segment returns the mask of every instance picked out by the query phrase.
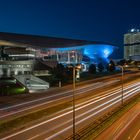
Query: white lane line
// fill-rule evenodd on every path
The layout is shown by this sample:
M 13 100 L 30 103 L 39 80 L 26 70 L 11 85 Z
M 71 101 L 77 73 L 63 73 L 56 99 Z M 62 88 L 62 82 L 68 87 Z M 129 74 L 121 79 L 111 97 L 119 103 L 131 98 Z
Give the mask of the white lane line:
M 2 139 L 5 140 L 12 137 L 27 131 L 42 125 L 49 122 L 59 118 L 66 115 L 70 113 L 72 113 L 72 111 L 68 111 L 70 112 L 67 112 L 56 117 L 50 119 L 46 121 L 45 121 L 33 126 L 23 130 L 15 133 L 4 138 Z M 83 108 L 81 107 L 76 110 Z M 108 97 L 107 95 L 106 99 Z M 87 105 L 83 106 L 84 107 Z M 130 95 L 130 94 L 129 93 L 129 95 Z M 98 100 L 97 101 L 98 103 Z
M 126 125 L 121 129 L 122 130 L 118 132 L 114 139 L 117 140 L 119 137 L 126 129 L 133 121 L 134 119 L 135 121 L 135 119 L 140 112 L 140 110 L 138 113 L 137 111 L 133 117 L 132 117 L 128 123 L 126 123 Z
M 116 134 L 118 130 L 121 126 L 122 125 L 121 122 L 115 130 L 113 134 L 114 136 Z
M 30 138 L 28 138 L 28 140 L 32 140 L 40 136 L 40 134 L 39 136 L 38 134 Z
M 135 140 L 139 133 L 140 133 L 140 129 L 139 129 L 133 139 L 134 140 Z

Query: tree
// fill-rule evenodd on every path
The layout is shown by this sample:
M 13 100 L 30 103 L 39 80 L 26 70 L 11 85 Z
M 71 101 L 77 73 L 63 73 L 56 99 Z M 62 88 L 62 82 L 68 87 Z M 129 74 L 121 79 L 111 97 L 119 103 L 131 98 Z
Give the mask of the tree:
M 96 68 L 95 64 L 91 64 L 89 67 L 89 73 L 93 74 L 96 73 Z
M 102 63 L 100 63 L 99 62 L 98 67 L 99 72 L 102 72 L 104 69 L 104 67 Z
M 111 72 L 115 70 L 115 64 L 113 60 L 110 60 L 109 67 L 109 71 Z
M 127 60 L 123 59 L 119 61 L 118 60 L 117 65 L 121 65 L 122 66 L 126 64 L 126 61 Z
M 62 81 L 64 78 L 65 67 L 60 63 L 61 64 L 56 64 L 58 65 L 54 68 L 54 72 L 53 72 L 56 77 L 57 78 Z

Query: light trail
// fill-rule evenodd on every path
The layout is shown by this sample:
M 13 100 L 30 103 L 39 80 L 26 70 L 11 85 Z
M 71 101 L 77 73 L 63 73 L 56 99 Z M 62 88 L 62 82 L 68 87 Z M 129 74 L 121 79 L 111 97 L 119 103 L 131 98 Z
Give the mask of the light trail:
M 34 109 L 35 107 L 39 107 L 43 105 L 44 105 L 57 101 L 64 99 L 66 99 L 73 96 L 74 95 L 67 95 L 69 96 L 62 97 L 58 99 L 53 100 L 42 103 L 28 107 L 22 108 L 24 109 L 18 108 L 21 110 L 17 110 L 13 112 L 14 111 L 11 112 L 7 112 L 9 113 L 0 116 L 0 118 L 2 118 L 12 115 L 25 111 L 30 109 Z M 103 83 L 103 84 L 100 83 L 98 87 L 97 84 L 95 88 L 91 88 L 93 87 L 83 90 L 82 89 L 84 88 L 80 89 L 81 90 L 83 91 L 76 93 L 76 95 L 85 93 L 90 91 L 96 88 L 102 87 L 106 85 L 108 85 L 108 81 L 107 83 Z M 70 92 L 66 92 L 64 93 L 68 93 Z M 51 97 L 47 97 L 45 98 L 49 98 Z M 62 94 L 64 94 L 63 92 Z M 38 100 L 40 100 L 39 98 Z M 115 81 L 116 83 L 116 80 Z M 60 94 L 59 95 L 60 97 Z M 2 112 L 2 109 L 1 110 Z
M 107 106 L 103 108 L 92 114 L 88 116 L 83 119 L 81 119 L 81 120 L 76 122 L 76 126 L 77 125 L 91 118 L 92 117 L 93 117 L 103 111 L 116 104 L 122 100 L 120 99 L 118 99 L 118 100 L 114 102 L 111 104 L 110 104 Z M 61 134 L 62 133 L 63 133 L 68 130 L 72 128 L 74 126 L 72 125 L 69 126 L 63 130 L 60 131 L 49 137 L 46 137 L 48 138 L 44 140 L 50 140 L 55 137 Z M 136 91 L 140 91 L 140 90 L 136 90 Z M 134 92 L 131 94 L 135 93 L 137 92 Z M 129 96 L 125 97 L 126 98 Z M 130 94 L 129 95 L 130 97 Z
M 114 101 L 116 102 L 115 100 L 118 99 L 117 102 L 117 104 L 120 100 L 121 101 L 120 97 L 122 96 L 120 95 L 110 100 L 109 101 L 102 104 L 98 106 L 93 108 L 90 110 L 89 110 L 86 112 L 75 117 L 77 118 L 74 119 L 79 119 L 82 120 L 79 118 L 84 116 L 84 115 L 88 115 L 87 114 L 92 112 L 98 109 L 101 108 L 101 111 L 102 109 L 103 111 L 105 107 L 106 108 L 105 106 L 103 109 L 100 107 L 102 107 Z M 70 120 L 65 122 L 62 124 L 61 124 L 54 128 L 48 131 L 50 131 L 56 129 L 63 126 L 68 123 L 72 121 L 72 119 L 70 119 Z M 44 133 L 39 133 L 41 134 L 33 137 L 36 138 L 40 136 L 41 135 L 46 134 L 46 132 L 42 132 Z M 136 87 L 135 89 L 131 90 L 132 91 L 134 92 L 132 94 L 136 92 L 134 91 L 140 87 Z M 81 107 L 84 108 L 87 106 L 91 105 L 92 104 L 91 103 L 87 104 L 88 105 Z M 85 120 L 83 118 L 84 121 L 88 119 L 90 118 L 86 117 L 85 116 Z M 77 111 L 81 109 L 82 108 L 78 108 L 74 111 Z M 91 117 L 95 116 L 98 111 L 92 114 L 95 114 Z M 129 93 L 128 91 L 126 94 L 125 92 L 125 95 Z M 70 126 L 70 128 L 68 126 L 69 130 L 72 126 Z M 65 130 L 60 131 L 63 132 L 67 130 Z M 111 104 L 114 105 L 114 103 Z M 77 121 L 76 125 L 78 123 Z M 71 111 L 70 113 L 72 113 Z M 49 139 L 48 137 L 47 139 Z
M 139 129 L 132 140 L 135 140 L 138 135 L 139 135 L 140 131 L 140 129 Z
M 114 91 L 113 89 L 113 92 L 108 93 L 108 90 L 107 93 L 99 96 L 95 97 L 94 98 L 84 102 L 77 105 L 76 106 L 76 107 L 80 106 L 84 104 L 88 104 L 87 103 L 92 101 L 95 100 L 95 102 L 94 103 L 101 100 L 106 98 L 107 97 L 113 96 L 114 95 L 120 92 L 122 90 L 120 89 L 117 90 L 116 88 Z M 127 90 L 133 87 L 140 85 L 140 83 L 136 83 L 136 84 L 131 85 L 127 87 L 126 88 L 125 86 L 123 91 Z M 98 100 L 97 101 L 97 99 L 98 99 Z
M 45 97 L 40 98 L 35 100 L 30 101 L 18 104 L 6 107 L 0 108 L 0 111 L 2 111 L 13 108 L 18 107 L 24 105 L 25 105 L 36 102 L 51 98 L 52 98 L 62 95 L 72 92 L 74 90 L 68 90 L 70 91 L 61 92 L 58 96 L 57 94 Z M 96 86 L 101 84 L 103 82 L 99 82 L 92 84 L 84 86 L 85 87 L 78 88 L 74 91 L 77 91 L 81 89 L 88 88 L 92 86 Z
M 0 111 L 2 111 L 13 108 L 18 107 L 32 103 L 45 100 L 51 98 L 58 97 L 62 95 L 68 94 L 69 93 L 74 91 L 72 90 L 68 90 L 70 91 L 63 92 L 57 95 L 56 93 L 56 95 L 52 95 L 50 96 L 44 97 L 34 100 L 22 103 L 10 106 L 6 107 L 0 108 Z M 90 90 L 96 89 L 100 87 L 105 86 L 109 84 L 111 84 L 119 81 L 121 80 L 116 79 L 115 80 L 104 83 L 102 82 L 98 82 L 91 84 L 78 88 L 75 89 L 75 91 L 77 91 L 88 88 L 88 90 L 90 86 L 91 87 L 93 88 Z
M 73 112 L 74 111 L 71 111 L 67 112 L 51 119 L 38 124 L 23 130 L 8 136 L 2 139 L 5 140 L 12 137 L 27 131 L 42 125 L 55 120 L 56 119 L 63 117 L 68 114 Z M 114 104 L 119 102 L 121 99 L 118 99 L 118 100 L 114 102 L 108 106 L 94 113 L 95 114 L 99 113 L 100 112 Z M 134 93 L 135 93 L 135 88 L 136 89 L 138 89 L 136 91 L 139 91 L 139 87 L 140 86 L 136 87 L 133 89 L 129 91 L 133 92 L 130 94 L 128 94 L 130 92 L 128 92 L 124 93 L 124 99 L 126 94 L 127 94 L 129 95 L 127 96 L 129 96 Z M 112 100 L 107 102 L 108 103 L 104 103 L 101 105 L 96 107 L 96 109 L 104 105 L 105 104 L 107 104 L 114 100 L 113 98 Z M 87 106 L 86 104 L 84 107 L 82 107 L 76 108 L 76 111 L 81 109 Z M 120 98 L 121 95 L 118 95 L 120 96 L 115 98 L 115 99 L 118 98 Z M 87 117 L 87 119 L 92 116 L 90 115 Z M 139 83 L 135 84 L 133 85 L 139 85 Z M 132 85 L 128 87 L 129 89 Z M 111 95 L 109 95 L 105 98 L 109 98 L 107 97 Z M 67 129 L 66 127 L 65 132 Z M 91 105 L 91 103 L 88 104 Z M 80 120 L 79 124 L 81 122 Z M 97 101 L 98 103 L 98 100 Z

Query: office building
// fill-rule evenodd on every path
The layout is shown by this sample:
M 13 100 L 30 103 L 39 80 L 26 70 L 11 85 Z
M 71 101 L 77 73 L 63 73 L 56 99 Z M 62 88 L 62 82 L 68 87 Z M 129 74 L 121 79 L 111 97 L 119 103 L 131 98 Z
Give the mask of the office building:
M 138 61 L 140 61 L 140 33 L 139 29 L 132 29 L 127 32 L 129 33 L 124 34 L 124 59 L 128 59 L 126 60 L 130 59 Z

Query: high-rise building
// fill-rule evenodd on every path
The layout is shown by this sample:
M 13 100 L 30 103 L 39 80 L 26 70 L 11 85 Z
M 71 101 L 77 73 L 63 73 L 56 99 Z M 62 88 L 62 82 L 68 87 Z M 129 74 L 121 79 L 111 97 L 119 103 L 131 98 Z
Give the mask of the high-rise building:
M 124 58 L 127 59 L 138 60 L 139 62 L 140 58 L 140 30 L 138 29 L 132 29 L 127 32 L 129 33 L 124 34 Z

